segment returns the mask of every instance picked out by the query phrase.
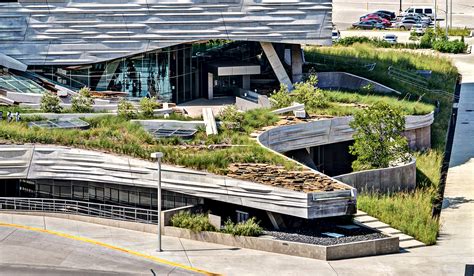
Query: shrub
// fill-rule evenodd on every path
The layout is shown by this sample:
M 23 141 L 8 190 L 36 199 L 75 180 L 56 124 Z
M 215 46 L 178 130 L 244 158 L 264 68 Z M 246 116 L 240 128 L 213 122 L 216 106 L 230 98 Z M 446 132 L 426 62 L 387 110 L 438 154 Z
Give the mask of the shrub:
M 221 110 L 218 116 L 221 121 L 221 126 L 225 129 L 242 129 L 242 125 L 244 118 L 244 114 L 237 109 L 234 105 L 230 105 L 228 106 L 227 106 Z
M 322 108 L 327 107 L 329 102 L 328 98 L 322 90 L 316 87 L 318 81 L 315 74 L 311 74 L 308 79 L 304 82 L 297 83 L 294 85 L 294 89 L 292 93 L 296 102 L 305 104 L 305 108 L 309 111 L 313 110 L 317 108 Z
M 140 100 L 140 108 L 144 117 L 153 117 L 154 115 L 154 109 L 158 108 L 160 105 L 156 100 L 156 98 L 155 97 L 149 98 L 145 97 Z
M 229 219 L 225 222 L 223 229 L 221 229 L 222 232 L 236 236 L 259 236 L 263 233 L 263 229 L 256 220 L 256 219 L 257 218 L 253 217 L 244 222 L 240 222 L 236 224 L 234 223 Z
M 72 111 L 81 113 L 85 113 L 90 112 L 94 109 L 92 109 L 93 100 L 91 96 L 90 89 L 91 88 L 85 87 L 84 87 L 79 90 L 77 94 L 72 97 L 72 102 L 71 100 L 72 108 L 71 106 Z
M 354 115 L 354 120 L 350 122 L 350 126 L 355 129 L 354 140 L 354 145 L 350 147 L 350 153 L 357 157 L 352 166 L 354 170 L 359 170 L 381 168 L 388 167 L 392 162 L 401 161 L 406 161 L 408 158 L 408 148 L 406 138 L 401 135 L 405 128 L 405 120 L 399 108 L 394 108 L 383 102 L 379 102 L 368 108 Z
M 440 39 L 433 42 L 432 46 L 434 50 L 445 53 L 455 53 L 453 54 L 461 53 L 465 52 L 467 48 L 467 44 L 462 40 L 461 41 L 457 39 L 452 41 L 444 39 Z
M 124 99 L 121 99 L 121 100 L 118 105 L 118 115 L 123 117 L 127 119 L 133 119 L 137 117 L 137 112 L 134 105 L 131 102 Z
M 57 95 L 50 92 L 48 92 L 43 94 L 41 99 L 40 106 L 41 111 L 46 112 L 60 113 L 62 109 L 60 105 L 61 100 L 60 99 Z
M 192 214 L 189 212 L 180 212 L 174 215 L 171 219 L 172 226 L 182 228 L 188 229 L 194 232 L 209 231 L 216 231 L 216 229 L 209 221 L 207 214 Z
M 287 86 L 283 84 L 280 84 L 280 88 L 278 91 L 274 91 L 270 96 L 270 99 L 272 107 L 277 109 L 287 107 L 291 105 L 293 101 L 292 97 L 291 97 Z

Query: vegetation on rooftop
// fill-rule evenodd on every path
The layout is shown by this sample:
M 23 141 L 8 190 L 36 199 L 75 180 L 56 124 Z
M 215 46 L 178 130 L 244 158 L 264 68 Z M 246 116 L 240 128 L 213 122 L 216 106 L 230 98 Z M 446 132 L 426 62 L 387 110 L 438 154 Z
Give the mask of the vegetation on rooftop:
M 358 195 L 358 208 L 379 219 L 427 244 L 434 244 L 440 227 L 438 220 L 431 216 L 433 203 L 438 197 L 437 191 L 440 179 L 440 169 L 445 147 L 445 139 L 451 112 L 453 94 L 458 72 L 449 59 L 438 56 L 397 50 L 379 49 L 367 44 L 356 44 L 350 47 L 310 47 L 305 49 L 305 59 L 317 66 L 318 70 L 331 71 L 343 71 L 355 74 L 376 81 L 399 91 L 403 93 L 403 98 L 410 99 L 430 104 L 439 103 L 439 108 L 432 126 L 432 148 L 426 151 L 413 153 L 417 161 L 417 188 L 415 192 L 409 193 L 395 193 L 384 195 L 362 193 Z M 415 75 L 417 70 L 426 70 L 431 71 L 431 76 L 425 79 L 427 89 L 395 78 L 388 73 L 391 66 L 395 67 L 409 76 Z
M 341 91 L 323 90 L 316 87 L 318 81 L 316 75 L 311 73 L 306 81 L 294 84 L 294 90 L 290 93 L 285 85 L 281 85 L 279 90 L 273 92 L 270 96 L 273 108 L 281 108 L 289 106 L 295 102 L 305 104 L 305 110 L 311 115 L 347 116 L 355 114 L 371 106 L 380 102 L 384 102 L 389 106 L 400 110 L 402 115 L 422 115 L 430 113 L 434 110 L 434 105 L 417 101 L 409 101 L 405 97 L 394 94 L 390 95 L 377 93 L 373 91 L 373 86 L 369 85 L 362 87 L 360 91 Z

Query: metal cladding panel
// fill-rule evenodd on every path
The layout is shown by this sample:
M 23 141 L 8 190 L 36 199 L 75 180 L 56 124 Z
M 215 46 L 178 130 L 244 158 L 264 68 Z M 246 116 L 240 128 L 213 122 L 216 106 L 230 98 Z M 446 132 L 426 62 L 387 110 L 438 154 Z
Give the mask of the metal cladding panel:
M 58 0 L 52 1 L 30 0 L 20 0 L 19 3 L 0 3 L 0 52 L 12 57 L 28 65 L 83 64 L 99 62 L 183 43 L 211 39 L 219 39 L 323 45 L 331 44 L 332 14 L 332 2 L 320 0 L 193 0 L 136 0 L 132 1 L 110 0 Z
M 86 150 L 58 146 L 22 145 L 0 145 L 0 179 L 54 179 L 78 181 L 87 181 L 154 188 L 157 186 L 156 163 L 149 162 L 132 158 Z M 275 187 L 187 169 L 163 165 L 162 170 L 162 186 L 164 190 L 230 203 L 242 205 L 250 207 L 304 218 L 308 218 L 308 210 L 311 204 L 306 193 L 293 191 Z

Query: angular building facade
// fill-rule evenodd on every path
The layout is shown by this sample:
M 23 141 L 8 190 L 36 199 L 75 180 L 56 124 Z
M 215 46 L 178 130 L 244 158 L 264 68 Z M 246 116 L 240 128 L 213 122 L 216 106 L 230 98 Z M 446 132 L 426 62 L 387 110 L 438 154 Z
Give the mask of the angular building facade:
M 58 83 L 75 88 L 86 86 L 98 91 L 106 90 L 127 92 L 130 97 L 157 96 L 164 101 L 182 102 L 201 97 L 213 97 L 208 86 L 237 85 L 248 90 L 253 89 L 250 77 L 258 77 L 265 69 L 255 70 L 255 66 L 262 66 L 266 63 L 273 69 L 275 78 L 291 86 L 291 81 L 298 80 L 301 74 L 301 44 L 324 45 L 330 44 L 332 1 L 310 0 L 277 1 L 273 0 L 134 0 L 130 1 L 106 0 L 25 0 L 12 1 L 3 0 L 0 4 L 0 58 L 11 58 L 27 66 L 29 70 Z M 234 41 L 252 43 L 264 53 L 265 61 L 258 63 L 231 55 L 223 60 L 216 60 L 213 71 L 207 64 L 209 59 L 200 58 L 195 45 L 210 40 Z M 219 67 L 230 67 L 233 73 L 222 74 L 227 77 L 219 80 Z M 231 76 L 239 76 L 237 83 Z

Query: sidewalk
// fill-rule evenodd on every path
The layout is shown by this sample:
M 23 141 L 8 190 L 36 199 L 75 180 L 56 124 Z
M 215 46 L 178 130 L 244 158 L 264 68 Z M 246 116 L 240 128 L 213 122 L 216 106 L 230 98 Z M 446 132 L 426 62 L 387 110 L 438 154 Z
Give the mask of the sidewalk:
M 95 240 L 115 246 L 132 250 L 196 268 L 226 275 L 339 275 L 464 275 L 464 265 L 473 259 L 468 253 L 468 243 L 458 247 L 454 241 L 453 246 L 447 246 L 445 240 L 440 242 L 441 246 L 431 246 L 411 249 L 404 253 L 327 262 L 318 260 L 290 256 L 246 249 L 235 248 L 226 246 L 164 236 L 163 241 L 164 252 L 156 253 L 156 235 L 128 230 L 63 219 L 37 216 L 17 215 L 0 213 L 0 222 L 25 225 L 52 230 Z M 23 250 L 28 251 L 27 243 Z M 2 249 L 0 245 L 0 254 Z

